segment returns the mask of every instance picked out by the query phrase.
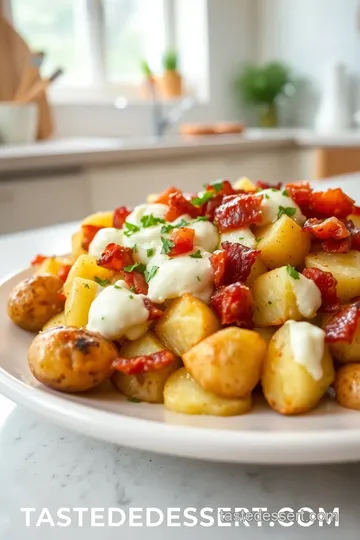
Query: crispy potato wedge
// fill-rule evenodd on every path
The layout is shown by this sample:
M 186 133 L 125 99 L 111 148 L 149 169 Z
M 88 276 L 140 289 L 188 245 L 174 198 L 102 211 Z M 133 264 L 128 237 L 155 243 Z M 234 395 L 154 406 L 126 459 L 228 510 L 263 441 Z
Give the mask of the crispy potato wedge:
M 274 335 L 269 344 L 261 379 L 264 395 L 271 408 L 282 414 L 289 415 L 301 414 L 309 411 L 317 405 L 334 379 L 334 369 L 332 359 L 327 346 L 325 346 L 322 362 L 323 377 L 319 380 L 315 380 L 305 367 L 295 361 L 293 351 L 291 347 L 289 325 L 283 325 Z
M 97 265 L 96 259 L 97 258 L 86 254 L 83 254 L 76 260 L 69 273 L 64 285 L 64 293 L 67 297 L 72 286 L 73 280 L 78 277 L 94 281 L 96 277 L 102 280 L 110 280 L 113 274 L 112 270 L 109 270 Z
M 173 364 L 158 371 L 134 375 L 127 375 L 119 372 L 115 372 L 112 378 L 113 384 L 126 396 L 150 403 L 162 403 L 164 399 L 163 394 L 164 386 L 166 381 L 171 374 L 180 367 L 181 363 L 180 359 L 176 359 Z M 149 332 L 140 338 L 134 341 L 129 342 L 123 345 L 120 351 L 120 356 L 127 358 L 150 354 L 159 351 L 164 350 L 164 346 L 152 332 Z
M 181 298 L 174 300 L 164 313 L 155 326 L 155 331 L 158 337 L 163 344 L 176 355 L 180 356 L 203 339 L 217 331 L 220 327 L 220 323 L 212 310 L 201 301 L 189 293 L 185 293 Z
M 337 403 L 346 408 L 360 410 L 360 362 L 343 366 L 336 372 L 334 387 Z
M 360 295 L 360 252 L 353 250 L 344 254 L 337 254 L 322 252 L 312 253 L 307 256 L 305 260 L 306 267 L 314 267 L 327 272 L 331 272 L 337 281 L 337 290 L 339 297 L 342 302 L 345 302 L 355 297 Z
M 182 356 L 184 364 L 187 370 L 203 389 L 218 396 L 226 398 L 235 398 L 248 396 L 260 380 L 262 365 L 266 352 L 266 341 L 255 331 L 241 329 L 236 327 L 230 327 L 221 330 L 203 340 L 189 350 Z
M 51 328 L 52 328 L 65 325 L 65 316 L 64 311 L 60 313 L 55 315 L 43 326 L 42 331 L 45 331 Z
M 113 220 L 114 212 L 112 211 L 104 211 L 102 212 L 98 212 L 90 215 L 85 218 L 82 222 L 83 225 L 93 225 L 101 227 L 112 227 L 113 225 Z
M 88 322 L 88 316 L 91 304 L 97 295 L 98 287 L 97 282 L 79 277 L 75 277 L 72 282 L 65 304 L 65 325 L 77 328 L 81 328 L 86 326 Z
M 243 414 L 248 412 L 251 408 L 252 402 L 251 395 L 244 398 L 230 399 L 217 396 L 204 390 L 190 375 L 185 368 L 181 368 L 171 375 L 166 382 L 164 390 L 164 404 L 166 408 L 174 412 L 186 414 L 200 414 L 218 416 L 230 416 Z
M 306 255 L 310 252 L 311 244 L 310 234 L 307 232 L 292 219 L 284 214 L 274 223 L 260 229 L 256 230 L 256 236 L 261 239 L 257 245 L 257 249 L 261 250 L 261 257 L 265 264 L 270 269 L 274 269 L 289 264 L 293 266 L 297 266 L 303 263 Z

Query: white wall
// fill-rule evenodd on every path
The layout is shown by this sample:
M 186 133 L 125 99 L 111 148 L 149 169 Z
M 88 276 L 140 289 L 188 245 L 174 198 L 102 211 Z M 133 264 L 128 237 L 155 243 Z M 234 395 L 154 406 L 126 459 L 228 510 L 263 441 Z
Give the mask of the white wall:
M 258 0 L 258 45 L 257 56 L 260 61 L 279 59 L 289 64 L 297 75 L 310 79 L 313 83 L 307 89 L 301 102 L 295 101 L 298 107 L 294 107 L 287 118 L 288 122 L 294 120 L 299 125 L 308 125 L 312 124 L 320 93 L 322 89 L 326 70 L 330 62 L 338 61 L 343 62 L 347 65 L 352 76 L 359 77 L 360 73 L 360 4 L 359 0 Z M 352 103 L 353 109 L 360 103 Z

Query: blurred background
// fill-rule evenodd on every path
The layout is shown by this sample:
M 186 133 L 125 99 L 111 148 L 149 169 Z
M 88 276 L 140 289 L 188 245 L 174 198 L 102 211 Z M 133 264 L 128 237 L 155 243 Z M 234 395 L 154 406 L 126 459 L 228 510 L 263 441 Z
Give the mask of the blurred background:
M 360 171 L 360 0 L 0 0 L 0 234 L 79 219 L 88 213 L 122 204 L 135 205 L 150 192 L 157 192 L 172 184 L 193 192 L 205 182 L 218 178 L 238 179 L 241 175 L 273 182 L 325 178 Z

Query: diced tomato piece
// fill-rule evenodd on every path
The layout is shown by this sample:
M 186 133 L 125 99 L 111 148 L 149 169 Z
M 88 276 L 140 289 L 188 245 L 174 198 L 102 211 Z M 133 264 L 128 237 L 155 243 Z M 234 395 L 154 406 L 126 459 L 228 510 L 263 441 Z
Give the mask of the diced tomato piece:
M 360 207 L 358 206 L 356 206 L 354 205 L 351 213 L 355 215 L 360 215 Z
M 170 235 L 169 239 L 174 245 L 169 252 L 169 256 L 173 257 L 187 253 L 192 251 L 194 247 L 195 231 L 196 230 L 185 227 L 182 227 L 178 229 L 174 229 Z
M 349 306 L 345 307 L 333 316 L 324 328 L 326 335 L 326 341 L 330 343 L 345 342 L 350 343 L 354 336 L 358 320 L 360 316 L 360 302 L 358 301 Z
M 308 231 L 316 238 L 322 240 L 330 240 L 328 239 L 339 240 L 347 237 L 351 235 L 345 224 L 336 217 L 332 217 L 325 219 L 311 218 L 306 221 L 303 228 Z
M 113 363 L 113 368 L 118 371 L 128 375 L 133 375 L 142 373 L 155 372 L 173 363 L 175 359 L 175 355 L 171 352 L 167 350 L 163 350 L 147 355 L 130 358 L 124 358 L 118 357 Z
M 218 288 L 224 284 L 225 268 L 227 256 L 226 252 L 223 250 L 218 250 L 213 253 L 210 258 L 210 262 L 213 268 L 214 272 L 214 279 L 215 287 Z
M 31 261 L 31 266 L 36 266 L 41 264 L 49 257 L 43 256 L 45 255 L 37 254 Z
M 182 215 L 187 214 L 194 218 L 195 218 L 203 214 L 201 208 L 198 208 L 193 205 L 190 200 L 186 199 L 182 192 L 177 191 L 169 194 L 168 202 L 169 210 L 166 215 L 166 220 L 173 221 Z
M 151 321 L 159 318 L 163 315 L 163 311 L 155 304 L 149 299 L 148 298 L 144 298 L 143 300 L 146 308 L 149 312 L 149 316 L 148 320 Z
M 340 218 L 347 217 L 352 211 L 354 203 L 354 200 L 349 197 L 339 188 L 331 189 L 321 192 L 313 192 L 311 195 L 311 207 L 314 212 L 325 217 L 330 217 L 334 216 Z
M 59 300 L 63 302 L 65 305 L 66 298 L 65 294 L 63 292 L 59 292 L 58 294 Z
M 253 194 L 239 194 L 225 197 L 221 205 L 215 211 L 215 221 L 220 231 L 221 232 L 236 229 L 253 224 L 261 223 L 262 217 L 261 204 L 262 196 L 257 196 Z
M 218 315 L 223 325 L 231 324 L 235 324 L 240 327 L 245 328 L 253 328 L 254 301 L 250 289 L 241 283 L 234 283 L 232 284 L 221 287 L 214 292 L 210 301 L 210 305 Z
M 352 237 L 350 236 L 341 240 L 332 240 L 332 239 L 324 241 L 321 245 L 323 250 L 330 253 L 347 253 L 351 250 L 352 244 Z
M 226 195 L 231 195 L 236 193 L 236 191 L 228 180 L 223 180 L 215 183 L 216 187 L 212 184 L 207 184 L 206 187 L 206 191 L 210 191 L 211 192 L 215 195 L 225 196 Z
M 65 282 L 67 278 L 72 266 L 70 265 L 64 265 L 59 269 L 58 273 L 58 277 L 64 282 Z
M 159 195 L 155 201 L 155 203 L 159 203 L 167 205 L 169 204 L 169 198 L 171 194 L 176 193 L 181 193 L 181 191 L 177 188 L 173 186 L 170 187 Z
M 260 181 L 256 181 L 255 186 L 257 190 L 262 190 L 274 188 L 275 189 L 280 190 L 282 186 L 281 182 L 276 183 L 275 185 L 267 183 L 267 182 Z
M 237 282 L 245 282 L 250 275 L 251 269 L 257 258 L 261 253 L 261 251 L 252 249 L 242 244 L 229 242 L 223 242 L 221 245 L 222 250 L 226 253 L 225 264 L 224 285 L 228 285 Z
M 87 251 L 88 251 L 90 243 L 91 243 L 98 231 L 105 227 L 86 224 L 87 225 L 82 225 L 81 230 L 82 228 L 82 248 Z
M 131 212 L 131 210 L 124 206 L 120 206 L 115 209 L 113 219 L 113 227 L 118 229 L 122 228 L 126 219 Z
M 119 272 L 123 270 L 126 266 L 130 266 L 134 264 L 133 252 L 132 249 L 124 247 L 114 243 L 109 243 L 106 247 L 104 251 L 100 257 L 97 261 L 98 265 L 111 270 Z
M 312 280 L 316 284 L 319 289 L 321 293 L 322 299 L 322 304 L 320 310 L 324 312 L 334 312 L 339 310 L 340 306 L 340 302 L 339 298 L 337 294 L 337 281 L 334 277 L 330 272 L 326 272 L 316 268 L 310 267 L 312 268 L 307 268 L 303 271 L 303 275 L 307 278 Z
M 146 295 L 148 292 L 148 286 L 145 279 L 144 275 L 135 271 L 130 272 L 123 272 L 123 276 L 122 278 L 126 283 L 132 291 L 133 290 L 136 294 L 142 294 Z

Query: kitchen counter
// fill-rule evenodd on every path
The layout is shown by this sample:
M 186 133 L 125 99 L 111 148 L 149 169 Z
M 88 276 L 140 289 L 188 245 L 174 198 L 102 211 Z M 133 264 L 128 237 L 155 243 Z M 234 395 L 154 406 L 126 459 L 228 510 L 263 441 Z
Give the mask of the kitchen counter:
M 205 155 L 212 155 L 228 153 L 298 148 L 360 146 L 360 130 L 356 130 L 323 135 L 310 130 L 294 129 L 279 129 L 270 130 L 262 129 L 248 129 L 243 135 L 221 135 L 194 137 L 185 137 L 173 135 L 168 135 L 160 139 L 150 137 L 122 139 L 110 138 L 85 138 L 61 139 L 44 142 L 39 142 L 32 145 L 0 146 L 0 175 L 11 172 L 22 171 L 76 168 L 134 162 L 186 157 L 190 158 Z
M 351 540 L 358 538 L 360 523 L 358 503 L 360 464 L 346 464 L 330 466 L 275 467 L 217 464 L 163 456 L 116 446 L 85 437 L 51 424 L 44 419 L 0 396 L 0 540 L 98 540 L 114 540 L 121 538 L 134 540 L 153 539 L 162 540 L 186 538 L 200 540 L 216 540 L 225 534 L 219 527 L 151 527 L 90 527 L 86 518 L 82 527 L 73 522 L 68 526 L 53 526 L 49 523 L 35 527 L 43 507 L 48 510 L 52 519 L 57 520 L 56 513 L 59 508 L 96 508 L 101 512 L 108 508 L 121 508 L 128 512 L 130 508 L 187 508 L 266 507 L 272 512 L 285 507 L 296 509 L 306 507 L 331 511 L 338 506 L 340 514 L 340 526 L 314 524 L 306 529 L 298 524 L 288 527 L 277 524 L 272 527 L 265 523 L 233 526 L 225 532 L 227 539 L 272 540 L 300 540 L 304 538 L 315 540 Z M 0 237 L 0 253 L 7 253 L 0 267 L 0 277 L 27 265 L 32 255 L 43 252 L 61 253 L 69 249 L 69 237 L 77 225 L 70 224 Z M 339 184 L 353 197 L 360 201 L 359 175 L 338 179 L 334 184 Z M 24 514 L 19 508 L 32 508 L 30 526 L 26 527 Z

